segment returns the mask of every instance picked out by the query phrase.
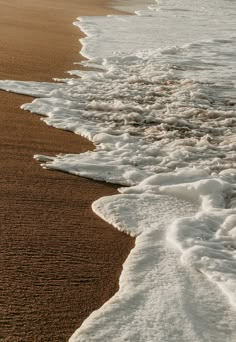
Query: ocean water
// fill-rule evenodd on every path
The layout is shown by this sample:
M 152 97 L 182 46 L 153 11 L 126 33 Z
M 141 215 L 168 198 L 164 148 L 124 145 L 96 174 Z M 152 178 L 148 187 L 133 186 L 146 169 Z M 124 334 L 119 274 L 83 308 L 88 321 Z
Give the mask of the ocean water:
M 128 0 L 130 1 L 124 0 L 111 0 L 110 2 L 109 0 L 108 6 L 119 10 L 124 12 L 131 13 L 135 13 L 141 10 L 145 10 L 149 5 L 154 5 L 152 4 L 156 1 L 154 0 Z
M 0 81 L 0 89 L 38 97 L 31 103 L 23 105 L 25 110 L 44 115 L 46 124 L 72 131 L 93 141 L 96 146 L 96 151 L 79 154 L 60 155 L 53 157 L 40 155 L 34 156 L 46 168 L 61 170 L 77 175 L 122 185 L 118 195 L 101 198 L 93 204 L 93 211 L 120 230 L 136 237 L 136 244 L 125 263 L 120 279 L 120 290 L 101 308 L 93 313 L 71 337 L 69 342 L 125 342 L 204 342 L 236 341 L 236 155 L 236 88 L 236 2 L 228 0 L 161 0 L 156 3 L 129 1 L 128 11 L 134 11 L 135 15 L 78 18 L 74 23 L 88 35 L 82 40 L 83 46 L 82 53 L 89 59 L 82 64 L 89 67 L 88 71 L 72 70 L 69 78 L 52 83 L 13 81 Z M 125 10 L 125 1 L 117 2 L 116 6 Z

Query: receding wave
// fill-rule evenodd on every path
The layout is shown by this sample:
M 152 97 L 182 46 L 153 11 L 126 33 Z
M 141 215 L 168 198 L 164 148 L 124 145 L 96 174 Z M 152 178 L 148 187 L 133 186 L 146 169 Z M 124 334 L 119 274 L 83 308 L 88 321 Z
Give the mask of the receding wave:
M 72 337 L 70 341 L 200 341 L 234 341 L 236 333 L 236 167 L 235 151 L 236 147 L 236 95 L 235 90 L 236 68 L 236 38 L 233 33 L 232 18 L 236 8 L 233 2 L 216 1 L 210 4 L 200 1 L 160 1 L 134 16 L 86 17 L 75 23 L 88 35 L 83 41 L 83 54 L 91 59 L 83 63 L 91 69 L 86 71 L 74 70 L 70 72 L 72 77 L 52 83 L 13 81 L 0 81 L 0 89 L 38 97 L 31 103 L 23 105 L 24 109 L 45 116 L 44 120 L 48 125 L 72 131 L 93 141 L 96 147 L 95 151 L 78 154 L 59 155 L 54 157 L 40 155 L 34 156 L 46 168 L 61 170 L 77 175 L 122 185 L 119 195 L 99 199 L 92 205 L 95 212 L 118 229 L 136 237 L 136 246 L 126 261 L 120 280 L 120 290 L 112 299 L 90 316 Z

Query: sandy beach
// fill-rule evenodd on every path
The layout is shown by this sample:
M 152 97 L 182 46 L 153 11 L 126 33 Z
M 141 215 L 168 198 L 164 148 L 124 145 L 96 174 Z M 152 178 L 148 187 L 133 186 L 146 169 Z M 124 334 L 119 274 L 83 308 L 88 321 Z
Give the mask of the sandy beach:
M 123 263 L 134 244 L 133 239 L 117 231 L 92 213 L 91 203 L 99 197 L 116 193 L 116 187 L 54 171 L 43 170 L 33 158 L 34 154 L 78 153 L 94 148 L 90 142 L 74 134 L 49 127 L 40 121 L 38 116 L 19 110 L 20 105 L 31 100 L 30 98 L 0 91 L 0 179 L 0 220 L 1 228 L 0 251 L 1 274 L 0 285 L 1 289 L 0 300 L 0 341 L 22 342 L 43 341 L 61 342 L 66 341 L 92 311 L 99 307 L 117 291 L 119 277 Z M 64 77 L 66 70 L 73 69 L 73 62 L 81 61 L 79 39 L 83 35 L 71 24 L 76 17 L 84 15 L 104 15 L 113 11 L 105 8 L 105 0 L 42 0 L 38 2 L 30 0 L 0 0 L 0 50 L 0 79 L 12 79 L 42 81 L 49 81 L 54 77 Z

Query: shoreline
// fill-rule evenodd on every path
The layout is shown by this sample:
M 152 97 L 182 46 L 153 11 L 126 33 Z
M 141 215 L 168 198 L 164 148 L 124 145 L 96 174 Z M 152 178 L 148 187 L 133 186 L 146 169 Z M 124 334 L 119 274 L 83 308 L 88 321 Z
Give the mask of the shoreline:
M 122 265 L 134 244 L 134 240 L 103 221 L 92 212 L 91 203 L 99 197 L 116 193 L 115 186 L 86 179 L 55 171 L 44 170 L 33 158 L 34 154 L 80 153 L 93 148 L 92 143 L 77 135 L 50 127 L 41 122 L 38 116 L 19 109 L 21 104 L 28 102 L 31 98 L 1 91 L 0 116 L 1 123 L 0 134 L 1 181 L 0 189 L 2 196 L 0 213 L 1 231 L 1 264 L 2 274 L 0 286 L 3 288 L 1 298 L 0 341 L 51 341 L 55 342 L 67 340 L 91 312 L 98 308 L 117 291 Z M 1 9 L 1 30 L 0 47 L 3 52 L 0 58 L 0 79 L 49 81 L 54 77 L 63 77 L 65 71 L 72 69 L 73 63 L 85 59 L 79 54 L 80 46 L 78 40 L 84 36 L 72 23 L 75 17 L 87 15 L 103 15 L 116 12 L 109 8 L 105 8 L 106 1 L 92 0 L 71 0 L 69 5 L 65 0 L 59 0 L 56 4 L 51 0 L 41 0 L 40 5 L 29 0 L 25 0 L 19 5 L 17 0 L 13 0 L 10 5 L 6 0 L 0 1 Z
M 40 5 L 29 0 L 24 0 L 19 4 L 17 0 L 12 0 L 10 6 L 8 0 L 0 0 L 1 12 L 0 16 L 1 18 L 0 26 L 2 34 L 0 40 L 0 47 L 2 51 L 0 57 L 0 79 L 10 79 L 26 81 L 30 80 L 37 81 L 52 81 L 53 78 L 61 78 L 65 77 L 67 71 L 71 70 L 74 63 L 78 63 L 87 58 L 80 54 L 82 46 L 80 39 L 85 37 L 85 34 L 72 24 L 80 16 L 87 16 L 92 15 L 101 16 L 109 14 L 118 14 L 122 12 L 106 6 L 109 2 L 105 0 L 70 0 L 69 6 L 65 0 L 59 0 L 56 4 L 51 0 L 41 0 Z

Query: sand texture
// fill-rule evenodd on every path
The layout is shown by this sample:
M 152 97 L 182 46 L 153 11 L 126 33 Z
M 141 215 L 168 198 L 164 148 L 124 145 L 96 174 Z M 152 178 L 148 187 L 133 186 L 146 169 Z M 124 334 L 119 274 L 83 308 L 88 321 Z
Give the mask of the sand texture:
M 90 142 L 74 134 L 49 127 L 40 121 L 38 116 L 30 114 L 18 108 L 22 103 L 29 102 L 30 98 L 4 92 L 0 92 L 0 264 L 1 269 L 0 286 L 0 341 L 23 342 L 58 342 L 65 341 L 91 312 L 102 305 L 118 288 L 118 280 L 123 263 L 134 243 L 133 239 L 119 232 L 94 215 L 91 209 L 91 203 L 99 197 L 116 193 L 116 187 L 54 171 L 43 170 L 33 158 L 33 154 L 78 153 L 94 148 Z M 31 0 L 0 0 L 0 78 L 42 81 L 47 81 L 54 77 L 63 77 L 65 70 L 73 69 L 72 62 L 80 60 L 78 37 L 82 36 L 77 28 L 70 25 L 77 15 L 104 14 L 108 12 L 103 6 L 105 1 L 93 0 L 40 0 L 40 2 Z

